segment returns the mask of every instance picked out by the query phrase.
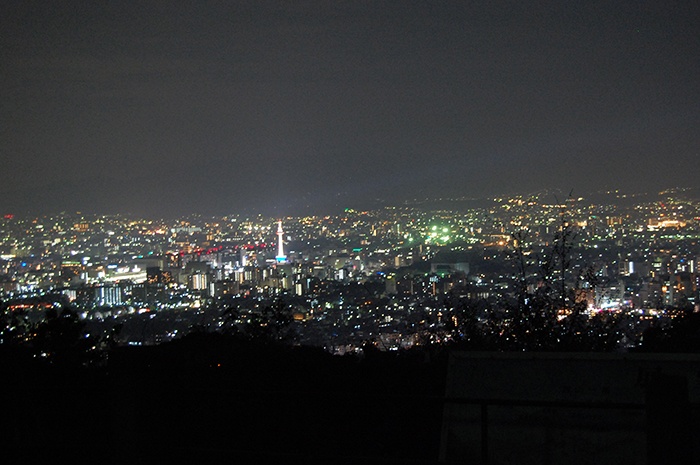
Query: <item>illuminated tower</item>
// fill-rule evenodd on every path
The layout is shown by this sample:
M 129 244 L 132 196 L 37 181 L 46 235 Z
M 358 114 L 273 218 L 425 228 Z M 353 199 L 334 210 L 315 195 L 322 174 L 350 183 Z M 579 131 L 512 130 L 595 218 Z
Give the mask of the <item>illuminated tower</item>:
M 284 253 L 283 246 L 283 232 L 282 225 L 281 221 L 278 221 L 278 228 L 277 232 L 278 238 L 278 252 L 276 258 L 277 262 L 280 263 L 286 262 L 287 259 Z

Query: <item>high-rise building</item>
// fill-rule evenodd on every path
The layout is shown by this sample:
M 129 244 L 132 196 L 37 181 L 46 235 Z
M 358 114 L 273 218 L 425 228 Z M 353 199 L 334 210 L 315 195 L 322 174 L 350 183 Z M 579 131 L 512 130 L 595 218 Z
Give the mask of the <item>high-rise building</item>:
M 122 293 L 120 287 L 112 285 L 101 285 L 94 288 L 94 303 L 99 306 L 114 306 L 122 304 Z

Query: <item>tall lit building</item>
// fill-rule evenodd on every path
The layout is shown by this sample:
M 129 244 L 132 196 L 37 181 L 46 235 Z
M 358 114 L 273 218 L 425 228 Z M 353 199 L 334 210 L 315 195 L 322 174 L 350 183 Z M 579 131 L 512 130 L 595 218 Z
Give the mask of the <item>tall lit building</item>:
M 281 221 L 278 221 L 278 228 L 277 232 L 278 238 L 278 252 L 276 257 L 277 263 L 282 263 L 287 261 L 287 257 L 284 253 L 283 244 L 283 232 L 282 225 Z

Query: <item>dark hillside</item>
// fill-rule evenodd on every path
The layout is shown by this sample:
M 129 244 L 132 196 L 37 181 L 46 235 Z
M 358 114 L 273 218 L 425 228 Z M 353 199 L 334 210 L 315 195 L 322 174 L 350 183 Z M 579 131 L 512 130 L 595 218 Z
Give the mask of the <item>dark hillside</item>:
M 3 353 L 3 367 L 12 382 L 3 383 L 3 398 L 13 400 L 3 417 L 1 436 L 13 439 L 7 444 L 15 463 L 50 463 L 59 459 L 107 463 L 282 463 L 437 463 L 446 372 L 446 358 L 430 358 L 424 353 L 392 353 L 368 352 L 363 358 L 335 357 L 321 350 L 287 347 L 211 334 L 195 334 L 161 346 L 120 348 L 111 352 L 106 368 L 94 369 L 43 366 L 29 359 L 17 364 L 18 354 Z

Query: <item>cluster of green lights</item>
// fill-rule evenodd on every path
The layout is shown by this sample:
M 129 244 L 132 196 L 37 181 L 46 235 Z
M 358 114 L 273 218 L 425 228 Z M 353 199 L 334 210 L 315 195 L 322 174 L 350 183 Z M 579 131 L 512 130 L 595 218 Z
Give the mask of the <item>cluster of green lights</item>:
M 425 241 L 432 241 L 438 243 L 446 243 L 450 241 L 450 234 L 449 236 L 450 229 L 446 227 L 441 228 L 437 226 L 433 225 L 430 229 L 432 229 Z

